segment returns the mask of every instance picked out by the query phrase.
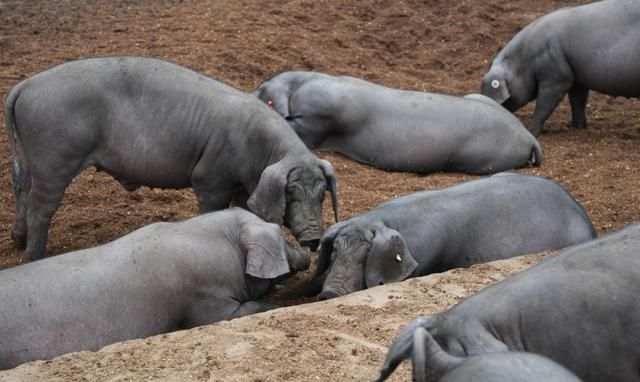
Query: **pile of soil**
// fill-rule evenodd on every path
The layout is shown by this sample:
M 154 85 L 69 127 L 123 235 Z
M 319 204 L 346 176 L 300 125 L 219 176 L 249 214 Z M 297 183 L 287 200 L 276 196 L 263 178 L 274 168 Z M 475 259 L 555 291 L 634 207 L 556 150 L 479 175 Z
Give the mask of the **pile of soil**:
M 114 55 L 147 55 L 171 60 L 244 90 L 251 90 L 268 77 L 285 70 L 309 70 L 352 75 L 393 87 L 461 95 L 478 91 L 480 80 L 492 58 L 508 40 L 526 24 L 553 9 L 588 1 L 412 0 L 337 0 L 333 1 L 285 0 L 270 4 L 253 0 L 228 1 L 204 0 L 115 0 L 103 3 L 88 0 L 32 1 L 2 0 L 0 4 L 0 94 L 5 94 L 20 80 L 56 64 L 83 57 Z M 585 207 L 599 233 L 613 231 L 640 217 L 639 168 L 640 120 L 638 114 L 639 101 L 592 94 L 588 107 L 589 130 L 569 130 L 569 106 L 565 100 L 551 117 L 540 140 L 546 157 L 542 167 L 518 170 L 522 173 L 549 177 L 563 185 Z M 449 294 L 418 293 L 409 297 L 400 310 L 389 309 L 380 321 L 377 308 L 364 305 L 343 322 L 334 317 L 341 302 L 326 303 L 309 323 L 305 315 L 290 314 L 277 325 L 298 327 L 288 351 L 266 352 L 239 367 L 265 371 L 265 379 L 255 374 L 254 380 L 300 380 L 318 370 L 318 380 L 352 378 L 348 371 L 355 364 L 376 365 L 382 360 L 382 351 L 402 323 L 414 317 L 419 309 L 451 300 Z M 182 220 L 198 213 L 195 198 L 190 190 L 177 191 L 142 188 L 130 194 L 111 178 L 90 168 L 74 180 L 54 218 L 49 237 L 49 252 L 55 254 L 105 243 L 151 222 Z M 109 372 L 99 379 L 140 380 L 156 376 L 183 381 L 193 370 L 192 380 L 246 380 L 236 368 L 225 375 L 226 366 L 212 350 L 208 363 L 194 364 L 199 349 L 182 346 L 180 340 L 218 329 L 205 328 L 198 331 L 151 340 L 156 356 L 116 347 L 118 356 L 91 355 L 85 363 L 71 359 L 44 365 L 69 380 L 100 367 Z M 339 200 L 343 219 L 376 206 L 381 201 L 419 190 L 440 188 L 474 178 L 463 174 L 420 175 L 380 171 L 332 153 L 317 152 L 335 165 L 340 181 Z M 9 237 L 14 211 L 10 179 L 10 151 L 5 134 L 0 139 L 0 268 L 19 265 L 21 251 Z M 337 353 L 343 339 L 362 325 L 373 332 L 377 350 L 364 357 L 369 346 L 357 347 L 352 355 Z M 215 332 L 209 341 L 227 352 L 245 352 L 234 336 L 216 338 Z M 237 335 L 261 342 L 260 330 L 245 325 Z M 532 112 L 531 105 L 516 113 L 526 124 Z M 499 277 L 490 271 L 476 275 L 483 283 Z M 218 326 L 232 332 L 239 323 L 229 322 Z M 328 200 L 325 205 L 325 221 L 332 221 Z M 448 292 L 461 289 L 457 281 L 446 286 Z M 317 329 L 330 322 L 335 333 Z M 470 277 L 483 267 L 463 271 Z M 325 374 L 332 370 L 345 370 L 343 375 Z M 167 357 L 180 360 L 164 367 Z M 276 374 L 278 370 L 289 370 L 291 374 Z M 268 338 L 259 344 L 268 348 Z M 313 353 L 315 357 L 298 357 Z

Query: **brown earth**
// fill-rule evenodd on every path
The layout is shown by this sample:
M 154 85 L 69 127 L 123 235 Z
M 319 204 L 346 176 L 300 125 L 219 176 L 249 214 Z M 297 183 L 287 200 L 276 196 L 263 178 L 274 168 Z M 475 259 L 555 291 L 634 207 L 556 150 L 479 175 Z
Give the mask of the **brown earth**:
M 5 94 L 20 80 L 55 64 L 83 57 L 111 55 L 149 55 L 177 62 L 247 91 L 274 74 L 289 69 L 312 70 L 356 76 L 393 87 L 462 95 L 479 90 L 479 82 L 493 55 L 523 26 L 552 9 L 588 1 L 467 0 L 449 1 L 336 0 L 332 1 L 286 0 L 271 4 L 254 0 L 234 1 L 184 1 L 120 0 L 97 2 L 89 0 L 0 1 L 0 93 Z M 381 349 L 338 356 L 334 349 L 343 345 L 339 340 L 362 324 L 372 329 L 377 323 L 378 308 L 363 306 L 346 322 L 333 319 L 341 303 L 314 304 L 312 324 L 292 313 L 280 324 L 299 327 L 290 349 L 277 348 L 241 365 L 253 379 L 225 371 L 226 360 L 214 357 L 215 371 L 209 363 L 190 362 L 183 352 L 198 354 L 197 349 L 179 345 L 182 338 L 202 335 L 222 348 L 234 349 L 233 336 L 216 338 L 215 329 L 207 328 L 173 337 L 171 341 L 151 340 L 158 353 L 137 355 L 136 351 L 119 350 L 118 363 L 107 355 L 49 364 L 46 370 L 55 370 L 70 381 L 73 374 L 77 380 L 134 380 L 156 378 L 184 380 L 190 372 L 193 379 L 212 380 L 344 380 L 369 378 L 373 373 L 350 373 L 352 364 L 379 365 L 383 356 Z M 518 170 L 523 173 L 546 176 L 564 185 L 587 210 L 599 233 L 609 232 L 638 219 L 640 215 L 638 184 L 640 177 L 637 146 L 640 141 L 640 120 L 637 109 L 640 101 L 593 94 L 588 106 L 589 130 L 579 131 L 568 130 L 569 113 L 566 100 L 554 113 L 540 139 L 546 157 L 543 167 Z M 192 192 L 143 189 L 129 194 L 105 174 L 87 170 L 73 182 L 53 220 L 48 249 L 54 254 L 107 242 L 153 221 L 183 219 L 198 213 Z M 459 174 L 436 174 L 427 176 L 379 171 L 334 154 L 321 152 L 336 168 L 340 181 L 341 219 L 374 207 L 383 200 L 418 190 L 439 188 L 474 178 Z M 18 264 L 21 252 L 9 237 L 13 214 L 9 169 L 10 157 L 6 135 L 0 135 L 0 215 L 0 268 Z M 385 312 L 385 328 L 372 339 L 380 347 L 386 346 L 401 324 L 433 306 L 443 309 L 451 302 L 448 294 L 434 296 L 417 293 L 399 310 Z M 479 272 L 480 267 L 462 273 L 482 284 L 499 277 L 500 272 Z M 446 279 L 438 288 L 458 290 L 460 280 Z M 249 329 L 238 336 L 262 338 L 260 329 Z M 318 330 L 327 322 L 332 322 L 335 337 Z M 180 358 L 165 370 L 162 362 L 179 352 Z M 526 123 L 532 112 L 531 105 L 517 114 Z M 109 374 L 82 374 L 97 367 L 107 369 Z M 231 330 L 240 323 L 231 322 L 215 326 Z M 265 370 L 265 378 L 249 373 L 252 369 Z M 328 222 L 331 218 L 328 207 L 324 215 Z M 326 374 L 335 369 L 346 374 Z M 290 374 L 276 372 L 288 369 Z

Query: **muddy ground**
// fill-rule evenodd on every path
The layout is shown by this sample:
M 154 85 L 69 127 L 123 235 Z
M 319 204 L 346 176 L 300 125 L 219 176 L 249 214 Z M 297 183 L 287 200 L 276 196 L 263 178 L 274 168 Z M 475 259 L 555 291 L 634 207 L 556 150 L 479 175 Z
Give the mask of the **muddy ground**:
M 389 86 L 461 95 L 476 91 L 493 55 L 523 26 L 548 11 L 584 1 L 427 0 L 423 1 L 285 0 L 273 4 L 256 1 L 188 1 L 118 0 L 102 2 L 76 0 L 28 1 L 0 1 L 0 94 L 6 94 L 18 81 L 53 65 L 82 57 L 113 55 L 147 55 L 168 59 L 245 90 L 251 90 L 263 80 L 283 70 L 302 69 L 357 76 Z M 325 370 L 316 380 L 360 380 L 372 376 L 362 370 L 380 363 L 389 340 L 401 325 L 419 313 L 445 308 L 451 302 L 449 294 L 412 293 L 401 310 L 361 306 L 362 314 L 356 312 L 345 322 L 332 319 L 341 306 L 339 302 L 314 305 L 313 316 L 289 314 L 282 325 L 297 325 L 300 329 L 291 340 L 313 345 L 267 352 L 243 365 L 252 379 L 243 378 L 236 368 L 227 374 L 224 354 L 216 366 L 186 361 L 184 352 L 198 354 L 197 349 L 183 347 L 180 341 L 194 336 L 233 353 L 235 336 L 217 337 L 216 330 L 207 328 L 173 337 L 171 341 L 152 340 L 154 350 L 141 354 L 118 347 L 119 361 L 98 355 L 45 365 L 47 370 L 64 374 L 66 380 L 136 380 L 156 378 L 183 380 L 189 372 L 195 380 L 305 380 L 315 370 Z M 599 233 L 609 232 L 638 219 L 640 215 L 637 185 L 640 179 L 638 164 L 640 135 L 639 101 L 593 94 L 588 105 L 589 130 L 570 131 L 568 104 L 565 100 L 550 119 L 540 140 L 546 157 L 542 167 L 522 169 L 522 173 L 546 176 L 564 185 L 587 210 Z M 142 188 L 129 194 L 110 177 L 91 169 L 79 176 L 68 190 L 51 227 L 49 251 L 54 254 L 104 243 L 153 221 L 185 219 L 197 213 L 195 198 L 189 190 L 175 191 Z M 335 165 L 340 181 L 341 218 L 346 218 L 377 205 L 381 201 L 418 190 L 439 188 L 474 178 L 459 174 L 435 174 L 427 176 L 382 172 L 332 153 L 317 152 Z M 0 268 L 19 264 L 21 252 L 9 237 L 14 210 L 9 173 L 10 154 L 6 136 L 0 133 Z M 377 350 L 340 357 L 333 350 L 343 345 L 340 340 L 362 322 L 372 328 L 384 312 L 384 329 L 372 339 Z M 501 275 L 499 271 L 478 272 L 479 267 L 461 273 L 483 285 Z M 236 335 L 260 339 L 268 335 L 243 323 L 224 323 L 219 330 L 232 330 L 238 325 L 247 330 Z M 440 289 L 466 291 L 458 279 L 445 279 Z M 335 337 L 316 330 L 331 320 Z M 533 111 L 531 105 L 517 113 L 525 124 Z M 93 367 L 108 370 L 108 374 L 82 374 Z M 253 369 L 271 371 L 263 378 L 249 372 Z M 170 362 L 165 358 L 180 353 L 179 362 Z M 365 365 L 354 374 L 350 374 L 354 364 Z M 316 357 L 304 358 L 304 352 L 315 352 Z M 325 209 L 325 219 L 330 222 L 330 208 Z M 342 374 L 326 374 L 327 370 L 339 370 Z M 308 370 L 310 374 L 298 374 L 298 369 Z

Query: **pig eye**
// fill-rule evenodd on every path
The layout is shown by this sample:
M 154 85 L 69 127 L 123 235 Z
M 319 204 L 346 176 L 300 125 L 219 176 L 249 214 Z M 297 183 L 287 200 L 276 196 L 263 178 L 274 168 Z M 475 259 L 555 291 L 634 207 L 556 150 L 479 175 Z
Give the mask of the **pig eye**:
M 493 80 L 491 83 L 491 87 L 495 89 L 499 88 L 500 84 L 498 80 Z

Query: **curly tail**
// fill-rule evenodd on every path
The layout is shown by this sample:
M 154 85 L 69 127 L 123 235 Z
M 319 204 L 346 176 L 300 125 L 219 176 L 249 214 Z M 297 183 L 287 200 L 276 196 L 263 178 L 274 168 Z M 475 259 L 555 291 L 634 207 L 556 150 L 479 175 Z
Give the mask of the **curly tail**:
M 418 328 L 430 329 L 433 325 L 434 321 L 434 316 L 424 316 L 409 323 L 393 341 L 387 355 L 379 376 L 374 382 L 380 382 L 384 381 L 389 377 L 402 361 L 412 357 L 414 333 Z
M 534 142 L 531 153 L 531 157 L 530 161 L 533 166 L 536 167 L 540 167 L 543 161 L 543 155 L 541 147 L 538 141 L 534 139 Z

